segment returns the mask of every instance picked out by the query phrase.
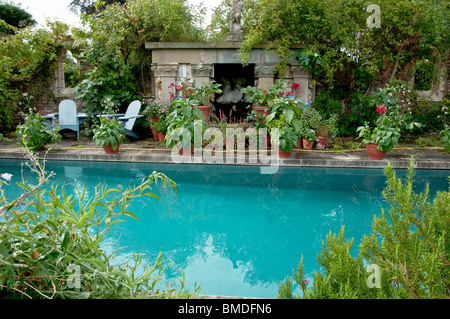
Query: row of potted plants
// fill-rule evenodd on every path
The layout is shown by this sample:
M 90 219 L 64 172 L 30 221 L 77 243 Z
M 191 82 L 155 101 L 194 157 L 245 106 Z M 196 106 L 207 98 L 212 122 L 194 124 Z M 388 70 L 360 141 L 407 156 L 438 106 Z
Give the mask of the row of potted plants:
M 266 90 L 255 87 L 248 87 L 242 90 L 248 97 L 251 110 L 246 119 L 249 126 L 257 129 L 266 128 L 269 134 L 267 144 L 271 144 L 279 153 L 281 157 L 289 157 L 294 147 L 301 147 L 311 150 L 315 141 L 317 149 L 322 149 L 326 147 L 328 137 L 337 135 L 337 116 L 333 115 L 325 117 L 309 105 L 292 96 L 286 87 L 286 81 L 279 81 Z M 195 120 L 201 120 L 203 133 L 210 118 L 211 102 L 215 95 L 222 92 L 218 83 L 212 81 L 193 90 L 189 96 L 173 96 L 170 104 L 166 109 L 160 110 L 160 103 L 154 102 L 146 111 L 153 134 L 157 140 L 165 141 L 168 146 L 173 146 L 175 142 L 181 138 L 179 145 L 188 150 L 190 149 L 194 138 L 194 130 Z M 373 125 L 366 123 L 357 130 L 359 136 L 367 146 L 370 159 L 382 159 L 385 154 L 397 146 L 401 134 L 401 130 L 418 124 L 407 120 L 400 110 L 395 95 L 380 90 L 377 94 L 383 103 L 378 106 L 375 113 L 377 117 Z M 40 150 L 45 144 L 60 141 L 60 136 L 56 129 L 45 125 L 44 120 L 38 113 L 29 113 L 25 124 L 17 126 L 17 135 L 28 137 L 28 147 L 32 150 Z M 114 118 L 101 118 L 100 125 L 96 125 L 94 129 L 94 140 L 96 144 L 103 147 L 107 153 L 116 153 L 125 137 L 123 126 Z M 190 139 L 183 137 L 182 130 L 190 133 Z M 294 86 L 289 89 L 294 90 L 299 87 Z M 380 155 L 373 155 L 374 151 Z
M 334 114 L 325 120 L 318 111 L 303 103 L 286 91 L 286 81 L 279 81 L 270 88 L 266 90 L 254 87 L 248 87 L 242 90 L 249 98 L 251 110 L 246 119 L 250 127 L 258 129 L 266 128 L 269 133 L 267 145 L 271 144 L 277 149 L 281 157 L 288 157 L 294 147 L 303 147 L 310 150 L 317 140 L 317 148 L 325 148 L 328 136 L 337 134 L 337 118 Z M 210 117 L 210 108 L 206 111 L 199 108 L 199 104 L 209 104 L 216 93 L 220 93 L 219 84 L 212 81 L 194 90 L 189 97 L 185 95 L 176 97 L 172 94 L 172 101 L 165 112 L 158 113 L 154 105 L 150 104 L 150 109 L 147 110 L 150 127 L 156 139 L 166 141 L 167 146 L 173 146 L 175 140 L 179 140 L 182 129 L 191 134 L 191 141 L 185 140 L 178 144 L 186 149 L 190 149 L 190 144 L 193 140 L 193 129 L 194 121 L 199 119 L 203 120 L 203 132 Z M 299 87 L 292 86 L 293 91 Z

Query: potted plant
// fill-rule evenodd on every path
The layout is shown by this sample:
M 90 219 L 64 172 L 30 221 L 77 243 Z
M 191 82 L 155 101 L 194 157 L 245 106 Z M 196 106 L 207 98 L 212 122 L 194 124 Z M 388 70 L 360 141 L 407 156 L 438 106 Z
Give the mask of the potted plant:
M 187 97 L 179 97 L 171 101 L 171 110 L 167 117 L 167 122 L 168 124 L 166 138 L 166 145 L 172 147 L 177 145 L 180 155 L 191 155 L 194 138 L 195 125 L 199 123 L 202 125 L 202 135 L 205 128 L 202 112 L 193 106 L 198 105 L 198 101 Z
M 280 158 L 289 158 L 294 147 L 297 145 L 299 137 L 298 133 L 293 127 L 289 126 L 283 126 L 279 127 L 275 127 L 271 128 L 270 132 L 271 136 L 271 142 L 274 147 L 278 152 Z
M 154 130 L 157 137 L 157 140 L 162 141 L 164 141 L 167 132 L 168 124 L 167 118 L 167 114 L 163 113 L 162 113 L 159 118 L 159 120 L 155 123 L 154 124 Z
M 287 98 L 279 98 L 274 100 L 269 114 L 266 118 L 267 127 L 269 128 L 272 144 L 276 148 L 278 148 L 280 157 L 289 157 L 292 150 L 298 143 L 301 126 L 301 120 L 302 112 L 306 110 L 306 106 L 297 99 Z
M 215 95 L 216 94 L 220 94 L 223 92 L 220 88 L 221 84 L 217 83 L 214 80 L 200 86 L 194 90 L 191 96 L 194 99 L 198 100 L 200 104 L 193 107 L 200 109 L 203 115 L 204 120 L 209 123 L 210 119 L 210 112 L 212 107 L 211 102 Z
M 309 150 L 313 150 L 312 149 L 316 140 L 316 133 L 310 127 L 306 126 L 303 125 L 301 129 L 299 131 L 299 135 L 302 139 L 302 143 L 303 149 Z
M 154 129 L 154 124 L 157 123 L 161 114 L 167 111 L 167 107 L 164 102 L 162 100 L 151 97 L 146 97 L 145 99 L 144 97 L 142 104 L 144 108 L 143 114 L 146 118 L 146 122 L 149 126 L 155 139 L 157 139 L 157 133 Z
M 398 145 L 398 141 L 400 137 L 400 129 L 397 122 L 386 113 L 386 108 L 383 104 L 377 107 L 377 111 L 381 116 L 377 120 L 373 128 L 369 126 L 368 122 L 365 122 L 365 125 L 358 128 L 356 132 L 359 132 L 359 137 L 363 138 L 363 142 L 366 144 L 366 148 L 370 159 L 377 160 L 382 160 L 387 152 L 388 152 Z
M 316 133 L 317 140 L 316 147 L 319 149 L 325 149 L 327 145 L 329 137 L 332 136 L 336 136 L 338 132 L 338 129 L 337 124 L 338 118 L 336 114 L 332 114 L 326 120 L 322 120 L 322 121 Z
M 35 113 L 30 111 L 25 120 L 25 123 L 17 126 L 16 131 L 16 135 L 20 140 L 20 144 L 27 147 L 32 151 L 41 151 L 45 149 L 45 145 L 51 143 L 59 143 L 61 140 L 61 136 L 58 132 L 58 128 L 54 126 L 48 125 L 45 124 L 45 119 L 39 113 Z
M 125 131 L 122 125 L 118 122 L 116 118 L 112 117 L 100 117 L 100 126 L 97 125 L 94 130 L 94 134 L 93 138 L 96 145 L 104 147 L 103 148 L 106 154 L 116 154 L 119 150 L 120 144 L 124 143 Z
M 240 90 L 247 95 L 247 98 L 251 105 L 252 110 L 258 114 L 264 121 L 266 117 L 270 112 L 270 106 L 273 101 L 278 98 L 282 97 L 283 92 L 288 82 L 281 80 L 273 84 L 269 89 L 265 89 L 252 86 L 248 86 L 248 87 Z

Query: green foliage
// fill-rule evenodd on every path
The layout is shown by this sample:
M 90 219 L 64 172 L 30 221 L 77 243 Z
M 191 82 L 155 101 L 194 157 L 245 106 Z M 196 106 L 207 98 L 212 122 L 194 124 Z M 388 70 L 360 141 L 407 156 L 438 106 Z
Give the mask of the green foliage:
M 446 1 L 398 0 L 375 1 L 369 0 L 302 0 L 298 1 L 280 0 L 269 1 L 259 0 L 246 0 L 243 14 L 244 26 L 244 40 L 240 52 L 241 57 L 245 63 L 249 62 L 251 49 L 262 43 L 268 44 L 270 50 L 276 51 L 281 60 L 276 69 L 283 75 L 285 65 L 293 58 L 290 49 L 299 44 L 306 46 L 313 55 L 301 55 L 303 64 L 308 67 L 312 66 L 307 60 L 316 53 L 320 60 L 320 68 L 314 67 L 313 71 L 318 82 L 323 87 L 332 88 L 341 85 L 335 76 L 338 71 L 355 70 L 354 75 L 346 85 L 345 89 L 347 94 L 352 90 L 368 90 L 378 78 L 387 84 L 398 75 L 399 71 L 409 67 L 421 56 L 423 51 L 432 49 L 443 54 L 448 50 L 449 44 L 448 11 L 449 5 Z M 381 28 L 368 28 L 367 19 L 372 14 L 365 9 L 371 4 L 380 5 L 381 17 Z
M 17 107 L 22 98 L 20 87 L 27 88 L 30 83 L 36 84 L 45 82 L 54 75 L 54 69 L 56 68 L 57 58 L 62 49 L 68 49 L 71 45 L 71 40 L 68 35 L 69 27 L 63 23 L 58 22 L 48 24 L 46 29 L 23 29 L 19 31 L 13 36 L 5 37 L 0 42 L 0 131 L 4 133 L 10 132 Z
M 214 98 L 215 94 L 221 94 L 223 90 L 219 89 L 222 84 L 217 83 L 213 80 L 194 89 L 194 90 L 191 95 L 191 98 L 198 100 L 202 106 L 206 106 L 211 105 L 211 99 Z
M 300 137 L 302 112 L 306 112 L 308 109 L 299 99 L 289 97 L 285 98 L 280 98 L 276 99 L 271 102 L 270 113 L 266 118 L 265 121 L 269 130 L 273 143 L 277 145 L 281 151 L 286 152 L 292 151 L 292 148 L 296 146 Z
M 162 113 L 159 118 L 157 122 L 152 124 L 156 132 L 165 133 L 167 133 L 168 128 L 169 124 L 167 117 L 167 114 L 163 113 Z
M 17 29 L 21 29 L 32 25 L 36 23 L 31 14 L 17 5 L 11 2 L 9 3 L 1 0 L 0 5 L 0 37 L 2 33 L 9 34 L 14 34 Z
M 442 143 L 443 141 L 444 147 L 444 148 L 447 153 L 450 152 L 450 128 L 448 125 L 445 129 L 440 132 L 441 138 Z
M 146 96 L 150 89 L 146 87 L 146 79 L 148 80 L 151 63 L 151 55 L 145 47 L 145 42 L 152 41 L 199 41 L 203 39 L 203 32 L 195 25 L 201 21 L 195 14 L 199 11 L 188 5 L 186 1 L 174 0 L 161 1 L 153 0 L 129 0 L 125 6 L 115 4 L 106 6 L 105 10 L 95 15 L 84 15 L 84 21 L 90 29 L 88 33 L 79 32 L 78 37 L 86 39 L 81 57 L 91 67 L 86 73 L 86 79 L 78 86 L 78 97 L 87 103 L 88 107 L 94 111 L 99 111 L 100 101 L 107 95 L 120 102 L 123 108 L 133 100 L 137 99 L 139 90 Z
M 351 254 L 354 239 L 345 240 L 344 226 L 337 235 L 330 233 L 323 244 L 318 259 L 323 271 L 314 273 L 314 281 L 309 288 L 303 276 L 303 258 L 301 259 L 297 270 L 293 270 L 294 280 L 302 290 L 302 294 L 295 297 L 307 299 L 342 298 L 378 298 L 385 299 L 448 298 L 450 282 L 448 243 L 449 239 L 450 223 L 448 213 L 450 209 L 450 191 L 438 192 L 432 201 L 429 201 L 429 188 L 417 195 L 413 190 L 414 160 L 411 159 L 405 179 L 398 178 L 389 162 L 384 171 L 387 178 L 387 185 L 383 192 L 383 196 L 390 206 L 387 216 L 383 210 L 381 216 L 374 216 L 371 234 L 364 236 L 359 247 L 359 252 L 354 258 Z M 371 279 L 366 267 L 370 264 L 380 266 L 380 286 L 371 288 L 368 283 Z M 279 298 L 292 298 L 292 282 L 289 276 L 285 283 L 280 283 Z
M 82 78 L 83 74 L 82 69 L 72 57 L 66 57 L 63 62 L 64 62 L 64 72 L 65 86 L 69 88 L 72 88 L 77 86 L 82 80 Z
M 414 77 L 414 88 L 417 90 L 430 90 L 434 81 L 435 77 L 434 75 L 435 71 L 435 66 L 433 62 L 428 60 L 429 59 L 425 59 L 417 62 L 413 73 Z
M 341 114 L 342 112 L 343 106 L 341 102 L 332 94 L 332 91 L 320 90 L 316 93 L 316 95 L 312 106 L 316 109 L 322 114 Z
M 378 119 L 374 128 L 371 128 L 366 122 L 365 125 L 358 128 L 357 132 L 359 132 L 359 138 L 363 138 L 363 143 L 377 143 L 378 145 L 377 149 L 383 151 L 388 152 L 397 146 L 400 136 L 400 130 L 395 124 L 392 119 L 385 115 L 381 115 Z
M 299 50 L 295 52 L 296 56 L 295 57 L 305 70 L 310 70 L 313 75 L 317 76 L 320 72 L 320 66 L 322 62 L 320 56 L 315 50 L 307 49 L 302 49 L 304 50 Z
M 184 278 L 180 279 L 181 287 L 176 289 L 171 282 L 165 283 L 164 273 L 171 263 L 160 254 L 152 266 L 147 266 L 148 263 L 141 254 L 133 253 L 132 259 L 123 264 L 116 264 L 113 260 L 117 251 L 110 253 L 105 250 L 104 240 L 111 228 L 119 223 L 125 222 L 127 218 L 138 219 L 130 210 L 131 203 L 136 200 L 160 200 L 151 189 L 155 186 L 176 189 L 175 183 L 162 173 L 154 172 L 136 185 L 125 187 L 119 186 L 115 188 L 99 185 L 89 199 L 87 189 L 77 187 L 74 194 L 68 194 L 65 189 L 57 186 L 44 186 L 53 174 L 44 171 L 42 163 L 30 153 L 31 162 L 28 166 L 38 174 L 38 184 L 18 183 L 24 193 L 18 198 L 8 202 L 4 190 L 8 183 L 0 181 L 0 217 L 2 221 L 2 227 L 0 231 L 0 297 L 5 298 L 72 298 L 76 299 L 97 298 L 158 298 L 189 297 L 188 291 L 184 287 Z
M 194 132 L 195 127 L 199 125 L 202 127 L 198 129 L 203 133 L 205 129 L 204 121 L 202 112 L 198 108 L 194 108 L 200 101 L 184 97 L 180 97 L 172 99 L 169 113 L 167 119 L 168 124 L 166 140 L 166 145 L 173 147 L 176 143 L 183 148 L 190 148 L 195 137 Z
M 101 124 L 95 128 L 93 132 L 94 134 L 93 138 L 96 144 L 102 147 L 105 145 L 111 145 L 113 150 L 117 149 L 119 145 L 123 143 L 125 138 L 125 131 L 121 123 L 119 123 L 115 117 L 110 117 L 104 116 L 106 117 L 101 117 Z
M 50 143 L 61 142 L 61 137 L 58 132 L 58 128 L 45 123 L 45 118 L 41 117 L 40 113 L 34 113 L 31 110 L 25 119 L 25 123 L 17 126 L 16 131 L 16 135 L 20 140 L 20 144 L 28 148 L 33 151 L 37 151 L 42 147 Z
M 69 5 L 72 10 L 73 11 L 78 12 L 78 9 L 81 13 L 90 14 L 97 14 L 105 10 L 105 8 L 109 5 L 116 4 L 123 5 L 128 1 L 126 0 L 105 0 L 101 1 L 83 0 L 72 0 L 72 1 Z
M 281 97 L 281 93 L 285 90 L 287 83 L 286 81 L 279 80 L 268 89 L 265 89 L 253 86 L 249 86 L 240 90 L 244 93 L 248 95 L 248 101 L 254 105 L 259 106 L 270 106 L 274 100 Z

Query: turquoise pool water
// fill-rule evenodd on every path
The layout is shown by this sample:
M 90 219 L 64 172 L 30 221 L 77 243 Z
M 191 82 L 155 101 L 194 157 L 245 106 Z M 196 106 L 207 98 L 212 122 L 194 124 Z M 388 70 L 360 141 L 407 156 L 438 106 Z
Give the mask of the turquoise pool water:
M 162 196 L 161 201 L 135 201 L 132 210 L 138 217 L 140 221 L 130 220 L 112 232 L 106 242 L 111 250 L 122 247 L 116 261 L 120 262 L 128 259 L 133 251 L 141 253 L 153 260 L 161 251 L 183 271 L 188 284 L 201 283 L 203 294 L 276 298 L 279 283 L 297 266 L 299 259 L 303 253 L 306 276 L 311 280 L 314 270 L 320 270 L 315 256 L 320 252 L 322 242 L 329 231 L 338 232 L 343 224 L 346 228 L 346 238 L 354 237 L 356 247 L 362 236 L 370 231 L 372 216 L 388 206 L 380 197 L 386 181 L 381 169 L 354 169 L 281 167 L 276 175 L 261 175 L 259 167 L 224 165 L 178 165 L 174 164 L 47 161 L 47 169 L 56 172 L 53 184 L 66 185 L 67 192 L 85 184 L 89 193 L 100 183 L 112 186 L 127 185 L 133 181 L 139 181 L 153 171 L 163 172 L 178 184 L 178 193 L 170 192 Z M 448 171 L 418 170 L 416 174 L 416 191 L 422 191 L 426 182 L 430 183 L 432 193 L 448 189 Z M 0 160 L 0 173 L 12 173 L 14 181 L 20 181 L 20 161 Z M 169 269 L 166 276 L 180 276 L 176 269 Z M 8 196 L 14 196 L 14 186 L 6 188 Z

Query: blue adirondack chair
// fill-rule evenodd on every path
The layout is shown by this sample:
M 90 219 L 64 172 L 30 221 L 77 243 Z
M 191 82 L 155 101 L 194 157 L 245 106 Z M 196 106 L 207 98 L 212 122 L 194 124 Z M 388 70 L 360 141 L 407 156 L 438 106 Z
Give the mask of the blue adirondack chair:
M 68 130 L 76 133 L 77 141 L 79 140 L 79 128 L 81 119 L 86 116 L 84 113 L 77 113 L 77 109 L 76 104 L 73 100 L 63 100 L 59 105 L 59 111 L 58 115 L 59 121 L 59 133 L 62 134 Z
M 129 105 L 125 114 L 119 114 L 122 115 L 118 117 L 118 120 L 122 122 L 123 126 L 124 127 L 126 136 L 130 137 L 134 139 L 138 139 L 139 138 L 136 133 L 132 132 L 136 119 L 144 116 L 139 114 L 141 107 L 141 102 L 137 100 L 135 100 Z

